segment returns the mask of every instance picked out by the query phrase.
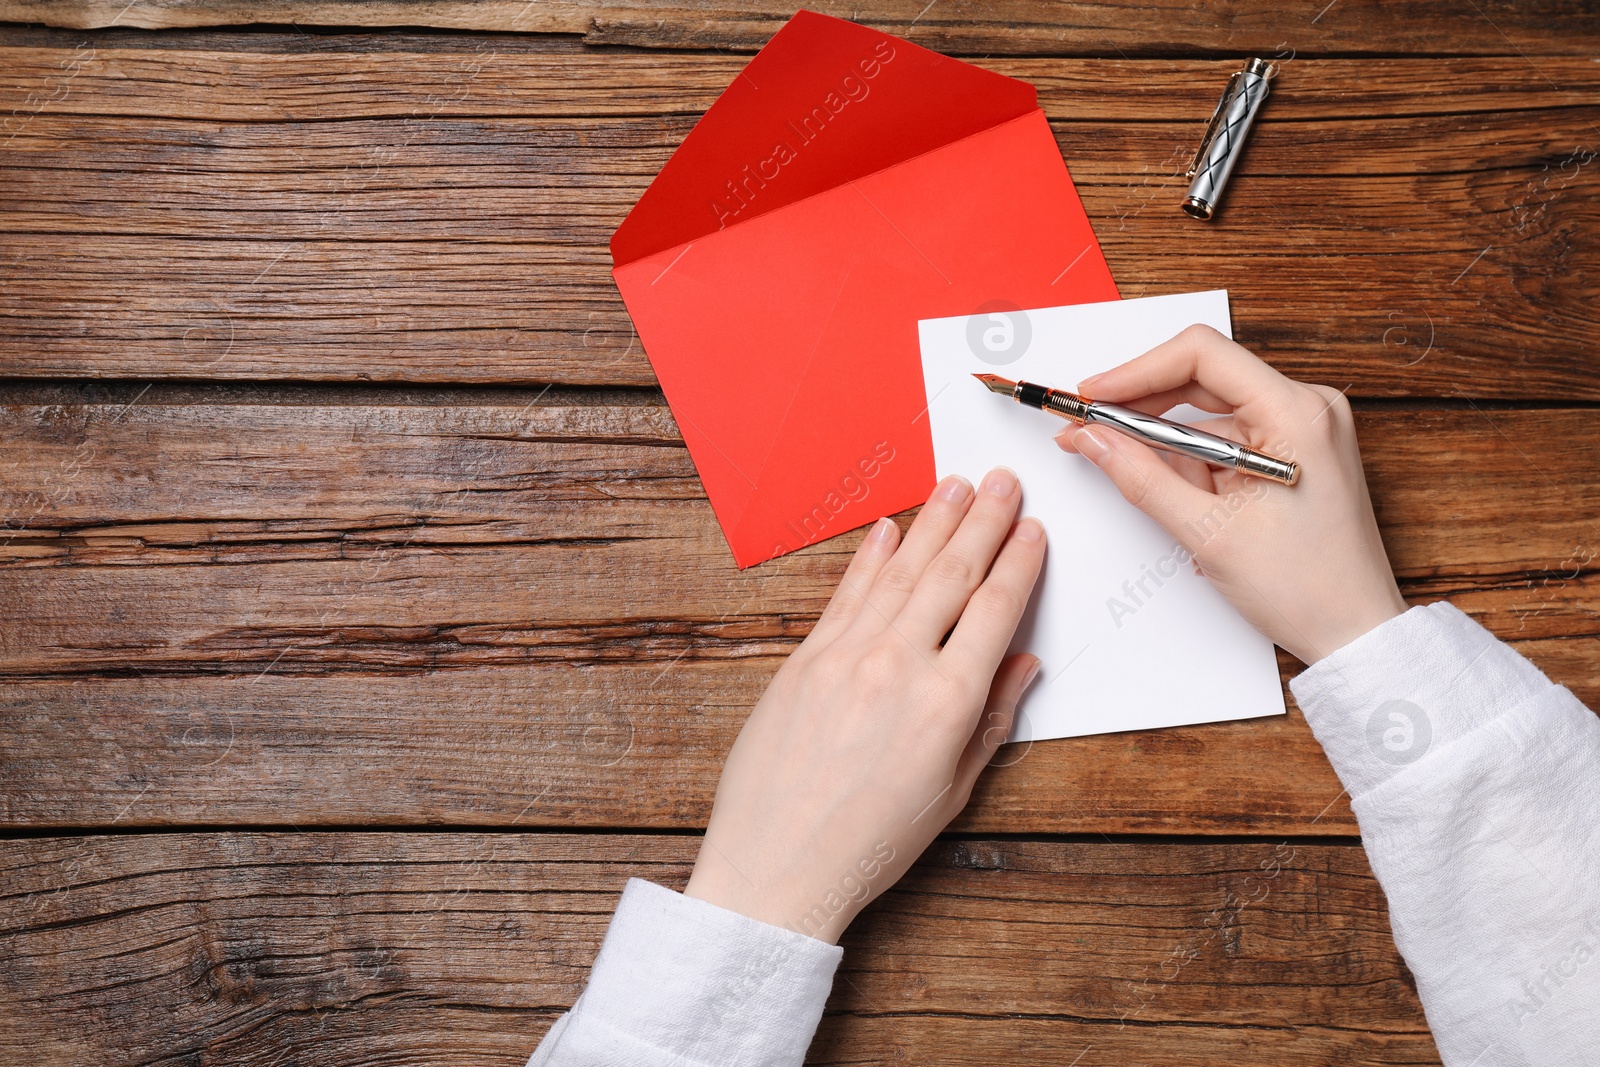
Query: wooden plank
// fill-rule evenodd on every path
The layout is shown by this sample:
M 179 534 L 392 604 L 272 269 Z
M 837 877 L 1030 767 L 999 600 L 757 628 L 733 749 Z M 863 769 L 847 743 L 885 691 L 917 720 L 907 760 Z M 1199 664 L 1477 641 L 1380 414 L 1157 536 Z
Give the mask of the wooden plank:
M 747 55 L 610 51 L 549 38 L 235 34 L 103 39 L 91 37 L 47 44 L 5 27 L 0 37 L 7 68 L 0 89 L 0 109 L 9 112 L 8 135 L 33 115 L 132 116 L 266 122 L 369 118 L 417 120 L 439 117 L 699 116 L 750 61 Z M 1362 117 L 1374 119 L 1556 109 L 1595 105 L 1600 76 L 1588 58 L 1553 56 L 1533 67 L 1516 57 L 1284 59 L 1263 123 Z M 1203 127 L 1213 101 L 1199 98 L 1198 87 L 1220 86 L 1238 65 L 1234 59 L 1014 58 L 998 54 L 967 61 L 1037 86 L 1040 105 L 1053 120 L 1083 122 L 1188 121 Z M 1307 166 L 1330 166 L 1341 160 L 1303 160 Z M 1416 151 L 1433 154 L 1438 146 L 1413 144 Z
M 10 256 L 0 263 L 0 374 L 38 376 L 296 378 L 647 385 L 655 380 L 610 278 L 605 240 L 739 62 L 726 56 L 595 55 L 556 46 L 536 53 L 252 53 L 19 47 L 0 106 L 13 111 L 0 160 L 11 192 L 0 212 Z M 1542 63 L 1563 89 L 1517 60 L 1295 61 L 1263 124 L 1223 220 L 1203 230 L 1177 213 L 1182 166 L 1206 116 L 1195 104 L 1196 80 L 1220 81 L 1226 62 L 994 61 L 995 68 L 1035 81 L 1125 296 L 1224 286 L 1233 293 L 1237 334 L 1290 374 L 1327 380 L 1333 367 L 1354 395 L 1600 399 L 1600 384 L 1584 354 L 1598 324 L 1583 262 L 1596 253 L 1595 119 L 1600 113 L 1600 75 L 1587 60 Z
M 310 674 L 278 667 L 251 675 L 5 679 L 0 708 L 7 743 L 0 755 L 0 818 L 12 827 L 291 825 L 295 827 L 381 825 L 703 828 L 726 751 L 781 659 L 735 648 L 680 657 L 625 646 L 573 648 L 582 635 L 572 635 L 568 651 L 606 655 L 611 661 L 471 669 Z M 1332 772 L 1298 713 L 1288 718 L 1014 746 L 984 782 L 959 827 L 987 832 L 1352 833 L 1355 825 Z
M 1303 54 L 1335 52 L 1371 53 L 1582 54 L 1600 33 L 1594 12 L 1551 0 L 1534 3 L 1487 2 L 1465 11 L 1432 12 L 1375 0 L 1346 0 L 1335 5 L 1306 0 L 1263 7 L 1219 8 L 1167 0 L 1133 7 L 1104 2 L 1057 6 L 1023 0 L 977 3 L 955 0 L 933 7 L 914 0 L 882 0 L 864 5 L 816 7 L 941 50 L 972 53 L 1131 54 L 1277 53 L 1293 47 Z M 791 3 L 751 0 L 736 4 L 676 0 L 672 3 L 528 3 L 524 0 L 130 0 L 2 0 L 0 19 L 75 28 L 126 26 L 153 28 L 263 23 L 342 26 L 431 26 L 451 29 L 582 34 L 588 43 L 681 48 L 757 48 L 795 11 Z
M 0 1035 L 0 1062 L 43 1065 L 208 1059 L 246 1066 L 298 1061 L 521 1064 L 553 1017 L 580 993 L 622 883 L 634 875 L 681 887 L 698 843 L 696 837 L 347 833 L 303 835 L 235 833 L 36 839 L 0 844 L 0 1006 L 11 1022 Z M 1358 847 L 1296 842 L 1210 845 L 981 840 L 938 841 L 906 880 L 875 903 L 846 938 L 845 964 L 809 1062 L 971 1064 L 1010 1060 L 1061 1063 L 1308 1067 L 1335 1062 L 1414 1065 L 1438 1062 L 1409 977 L 1391 942 L 1383 898 Z
M 666 410 L 655 397 L 527 392 L 10 386 L 0 436 L 16 445 L 1 491 L 0 599 L 13 607 L 0 633 L 5 751 L 0 756 L 0 820 L 28 826 L 419 823 L 687 827 L 703 824 L 723 754 L 781 658 L 810 627 L 859 535 L 840 537 L 742 573 L 735 571 Z M 1384 537 L 1413 599 L 1454 599 L 1593 705 L 1600 704 L 1599 584 L 1590 553 L 1600 538 L 1571 501 L 1600 494 L 1595 409 L 1475 410 L 1363 411 L 1359 420 Z M 984 831 L 1347 833 L 1354 824 L 1321 753 L 1297 714 L 1290 718 L 1047 743 L 1008 751 L 961 825 Z
M 0 391 L 0 436 L 14 445 L 0 490 L 1 558 L 12 581 L 67 581 L 73 569 L 113 578 L 183 564 L 300 563 L 339 579 L 339 566 L 375 557 L 380 565 L 433 553 L 552 551 L 570 543 L 628 556 L 621 575 L 659 567 L 661 591 L 588 589 L 596 616 L 620 620 L 671 607 L 674 618 L 769 614 L 779 604 L 804 614 L 820 607 L 853 547 L 848 539 L 829 540 L 740 575 L 734 568 L 668 409 L 656 393 L 456 390 L 11 384 Z M 1592 408 L 1507 409 L 1468 404 L 1437 408 L 1386 405 L 1356 412 L 1366 470 L 1392 562 L 1402 579 L 1515 579 L 1556 571 L 1594 531 L 1593 519 L 1571 503 L 1600 496 L 1600 413 Z M 572 580 L 587 580 L 590 570 L 575 564 Z M 566 581 L 559 569 L 540 573 L 544 580 Z M 37 660 L 28 669 L 51 670 L 51 660 Z M 604 614 L 634 604 L 626 616 Z
M 0 708 L 7 743 L 0 755 L 0 818 L 13 827 L 295 826 L 428 825 L 694 829 L 706 823 L 725 753 L 781 659 L 736 648 L 677 654 L 603 645 L 591 637 L 586 651 L 610 661 L 425 671 L 311 673 L 278 666 L 254 674 L 5 679 Z M 1008 746 L 954 827 L 974 832 L 1354 834 L 1356 824 L 1337 780 L 1297 710 L 1284 717 Z M 1592 707 L 1600 700 L 1593 633 L 1587 636 L 1511 643 Z
M 594 659 L 581 637 L 591 630 L 678 655 L 707 652 L 699 642 L 758 641 L 746 654 L 764 654 L 801 635 L 828 599 L 858 534 L 737 575 L 708 512 L 698 509 L 696 530 L 678 531 L 654 525 L 674 518 L 672 507 L 646 519 L 642 509 L 564 505 L 551 508 L 569 529 L 542 531 L 533 511 L 450 544 L 430 539 L 456 537 L 447 522 L 413 543 L 392 539 L 427 530 L 408 516 L 377 516 L 376 524 L 342 534 L 296 523 L 150 523 L 18 540 L 17 565 L 0 573 L 16 615 L 8 625 L 3 670 L 24 677 L 141 669 L 186 673 L 245 672 L 272 664 L 309 670 L 453 667 Z M 1417 597 L 1472 595 L 1487 626 L 1533 639 L 1563 639 L 1597 595 L 1593 567 L 1543 592 L 1534 585 L 1577 553 L 1577 542 L 1535 570 L 1402 584 Z M 1546 596 L 1576 613 L 1558 616 L 1544 609 Z

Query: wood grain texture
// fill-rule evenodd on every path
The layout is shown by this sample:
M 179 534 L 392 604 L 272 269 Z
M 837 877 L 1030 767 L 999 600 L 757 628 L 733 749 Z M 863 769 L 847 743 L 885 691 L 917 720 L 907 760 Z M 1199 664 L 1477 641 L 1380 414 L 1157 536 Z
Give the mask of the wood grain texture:
M 30 826 L 430 823 L 471 825 L 695 827 L 704 823 L 722 756 L 780 660 L 809 629 L 860 535 L 851 534 L 737 573 L 665 407 L 649 394 L 520 391 L 12 385 L 0 410 L 0 436 L 17 446 L 1 492 L 0 595 L 14 612 L 0 634 L 5 752 L 0 755 L 0 820 Z M 1381 525 L 1406 592 L 1419 601 L 1450 597 L 1594 705 L 1600 700 L 1600 585 L 1591 558 L 1600 536 L 1573 500 L 1600 497 L 1599 411 L 1487 409 L 1362 411 L 1358 419 Z M 1347 832 L 1354 826 L 1337 782 L 1297 713 L 1288 718 L 1044 743 L 1008 751 L 959 826 L 986 831 L 1265 833 Z
M 0 113 L 10 111 L 0 167 L 11 194 L 0 206 L 0 230 L 10 254 L 0 260 L 0 372 L 6 375 L 653 384 L 654 377 L 609 276 L 608 235 L 743 60 L 720 55 L 601 54 L 558 43 L 504 53 L 468 52 L 213 51 L 19 46 L 8 50 Z M 1600 75 L 1589 61 L 1507 59 L 1291 61 L 1218 223 L 1203 228 L 1176 212 L 1184 165 L 1207 115 L 1194 86 L 1222 82 L 1230 61 L 987 59 L 992 68 L 1035 82 L 1124 296 L 1226 286 L 1233 295 L 1236 335 L 1286 372 L 1367 395 L 1600 400 L 1587 343 L 1600 326 L 1589 272 L 1597 248 Z
M 576 1000 L 624 880 L 634 875 L 681 887 L 699 841 L 693 837 L 346 833 L 305 834 L 172 834 L 151 840 L 87 837 L 10 841 L 0 849 L 0 1009 L 11 1021 L 0 1035 L 0 1064 L 223 1062 L 249 1067 L 288 1062 L 521 1064 L 555 1015 Z M 938 841 L 908 877 L 871 907 L 845 939 L 846 958 L 809 1062 L 964 1064 L 1020 1062 L 1301 1067 L 1438 1063 L 1409 976 L 1392 945 L 1383 898 L 1358 847 L 1283 842 L 1205 845 L 1081 843 L 979 839 Z
M 244 32 L 0 29 L 0 372 L 0 813 L 0 833 L 90 832 L 0 840 L 0 1066 L 521 1063 L 582 987 L 623 881 L 633 874 L 681 887 L 697 847 L 703 826 L 724 754 L 773 671 L 810 628 L 859 534 L 737 573 L 612 282 L 606 239 L 700 115 L 792 9 L 769 4 L 411 0 L 0 0 L 0 17 L 73 27 L 280 24 Z M 1378 519 L 1408 597 L 1451 600 L 1600 708 L 1599 378 L 1594 371 L 1600 207 L 1600 11 L 1574 2 L 1314 0 L 1266 6 L 880 2 L 836 12 L 1034 83 L 1125 296 L 1227 286 L 1238 337 L 1290 374 L 1347 389 L 1356 403 Z M 810 1062 L 1188 1067 L 1439 1064 L 1339 785 L 1297 710 L 1284 717 L 1008 747 L 949 836 L 857 923 Z M 1284 70 L 1219 222 L 1201 229 L 1176 213 L 1185 165 L 1224 78 L 1246 53 L 1277 57 Z M 304 32 L 313 25 L 463 28 L 511 33 Z
M 1555 1 L 1484 0 L 1465 9 L 1417 0 L 1407 2 L 1298 0 L 1267 6 L 1220 7 L 1165 0 L 1133 6 L 1104 2 L 1051 5 L 1031 0 L 948 0 L 935 6 L 918 0 L 878 0 L 864 5 L 812 4 L 812 9 L 855 20 L 947 52 L 1062 55 L 1250 53 L 1297 49 L 1300 53 L 1581 54 L 1600 36 L 1600 21 L 1587 5 Z M 689 0 L 661 3 L 528 2 L 524 0 L 131 0 L 2 0 L 0 19 L 78 28 L 129 26 L 152 28 L 274 23 L 307 26 L 427 26 L 467 30 L 582 34 L 589 43 L 674 48 L 758 48 L 795 11 L 793 3 L 756 0 L 735 4 Z
M 262 676 L 5 681 L 0 714 L 6 733 L 0 818 L 12 827 L 315 826 L 377 825 L 698 828 L 705 826 L 725 753 L 780 659 L 746 657 L 571 666 L 320 675 L 268 673 Z M 1320 749 L 1296 712 L 1291 717 L 1011 746 L 984 781 L 956 828 L 997 832 L 1353 833 L 1354 820 Z

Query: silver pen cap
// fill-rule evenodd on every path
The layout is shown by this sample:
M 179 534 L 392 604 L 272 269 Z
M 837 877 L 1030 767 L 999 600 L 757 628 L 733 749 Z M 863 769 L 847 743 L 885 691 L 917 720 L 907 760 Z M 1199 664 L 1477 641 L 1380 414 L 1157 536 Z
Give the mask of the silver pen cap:
M 1181 208 L 1188 215 L 1203 220 L 1212 218 L 1257 114 L 1268 94 L 1270 81 L 1276 73 L 1276 67 L 1267 60 L 1253 57 L 1231 77 L 1207 127 L 1196 155 L 1186 174 L 1192 181 Z

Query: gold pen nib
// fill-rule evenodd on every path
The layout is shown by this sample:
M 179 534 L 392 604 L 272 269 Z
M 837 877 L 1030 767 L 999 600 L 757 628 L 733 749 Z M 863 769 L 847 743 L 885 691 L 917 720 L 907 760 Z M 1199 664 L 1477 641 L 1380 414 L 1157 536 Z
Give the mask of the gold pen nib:
M 1015 382 L 993 374 L 974 374 L 973 376 L 981 382 L 992 392 L 1003 395 L 1010 396 L 1014 395 Z

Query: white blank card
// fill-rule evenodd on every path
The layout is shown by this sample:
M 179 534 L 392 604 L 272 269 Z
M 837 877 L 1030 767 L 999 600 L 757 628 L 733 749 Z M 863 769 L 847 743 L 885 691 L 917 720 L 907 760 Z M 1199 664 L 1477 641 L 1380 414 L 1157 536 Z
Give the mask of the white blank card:
M 1194 323 L 1205 323 L 1231 336 L 1227 293 L 1221 290 L 1023 311 L 1005 311 L 919 322 L 921 353 L 937 475 L 960 473 L 977 483 L 988 469 L 1002 464 L 1016 472 L 1023 486 L 1023 512 L 1042 520 L 1049 541 L 1045 569 L 1012 647 L 1041 658 L 1041 672 L 1024 698 L 1010 740 L 1023 741 L 1283 714 L 1285 708 L 1273 646 L 1187 563 L 1171 535 L 1128 503 L 1087 459 L 1061 451 L 1052 439 L 1067 421 L 989 392 L 972 374 L 990 373 L 1072 391 L 1080 380 L 1141 354 Z M 1181 408 L 1167 416 L 1185 421 L 1205 413 Z

